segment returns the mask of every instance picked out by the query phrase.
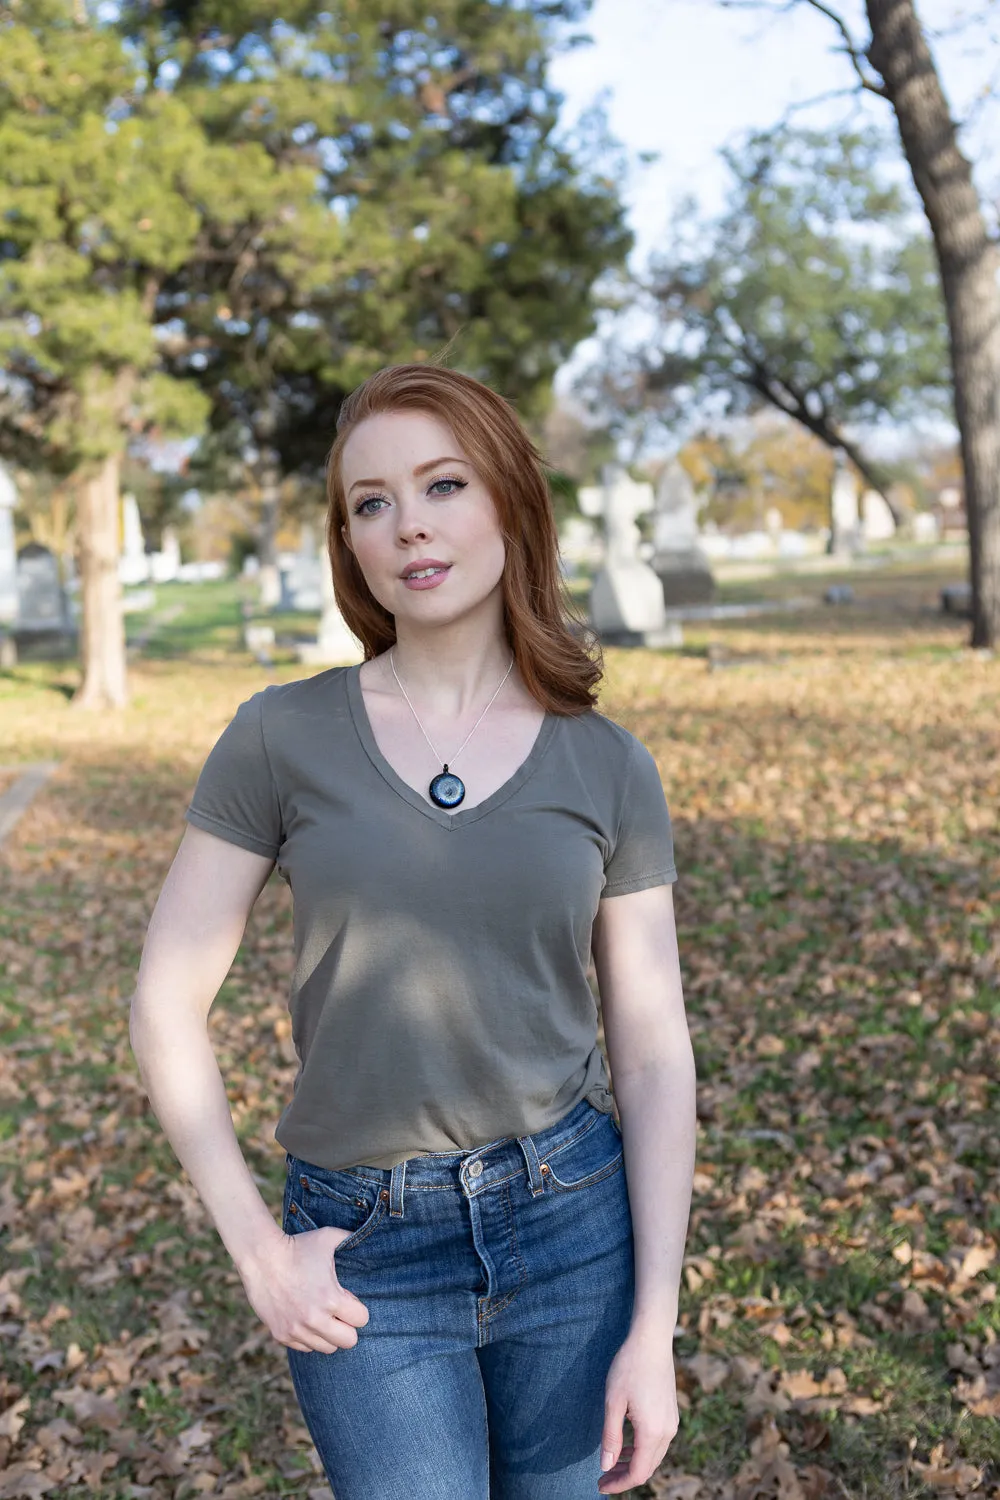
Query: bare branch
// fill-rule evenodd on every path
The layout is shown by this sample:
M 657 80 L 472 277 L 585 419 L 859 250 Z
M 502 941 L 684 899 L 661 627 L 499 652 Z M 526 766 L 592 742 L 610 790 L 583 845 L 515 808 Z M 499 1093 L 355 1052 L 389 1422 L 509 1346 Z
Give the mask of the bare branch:
M 855 41 L 844 18 L 821 0 L 769 0 L 733 0 L 718 0 L 722 8 L 746 10 L 763 10 L 773 15 L 785 14 L 802 3 L 807 4 L 830 20 L 838 30 L 843 42 L 841 50 L 848 56 L 860 85 L 865 90 L 884 98 L 888 97 L 883 86 L 867 68 L 864 52 Z
M 811 7 L 828 18 L 836 27 L 840 33 L 844 44 L 843 49 L 850 59 L 862 88 L 884 98 L 888 97 L 885 88 L 866 70 L 864 55 L 858 48 L 844 19 L 821 0 L 806 0 Z
M 779 127 L 789 121 L 793 115 L 800 111 L 837 99 L 856 99 L 856 88 L 852 86 L 828 91 L 810 98 L 791 102 L 779 121 Z

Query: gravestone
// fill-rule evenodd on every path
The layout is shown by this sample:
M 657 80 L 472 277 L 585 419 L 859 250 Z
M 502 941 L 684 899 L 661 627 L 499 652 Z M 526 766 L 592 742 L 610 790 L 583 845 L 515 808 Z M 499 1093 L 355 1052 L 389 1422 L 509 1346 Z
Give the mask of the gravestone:
M 281 608 L 299 611 L 314 611 L 324 608 L 322 581 L 323 565 L 329 566 L 325 559 L 321 560 L 317 551 L 314 528 L 306 522 L 302 527 L 299 548 L 290 567 L 281 571 Z
M 697 500 L 691 480 L 680 463 L 673 459 L 665 468 L 657 486 L 654 505 L 652 566 L 660 580 L 666 607 L 707 603 L 714 596 L 714 582 L 708 557 L 701 546 L 697 522 Z
M 125 494 L 122 498 L 122 546 L 119 562 L 119 579 L 124 586 L 132 586 L 147 582 L 150 576 L 150 562 L 146 552 L 140 513 L 134 494 Z
M 264 609 L 277 609 L 281 607 L 282 589 L 280 571 L 276 561 L 267 563 L 260 562 L 256 574 L 258 585 L 260 607 Z
M 837 555 L 852 555 L 860 550 L 862 541 L 860 526 L 858 488 L 853 469 L 849 465 L 842 451 L 838 451 L 831 493 L 831 530 L 830 553 Z
M 350 631 L 336 602 L 329 559 L 324 556 L 320 570 L 322 611 L 317 641 L 300 644 L 296 649 L 299 662 L 312 665 L 351 665 L 363 660 L 364 654 L 360 643 Z
M 152 554 L 149 560 L 152 581 L 156 583 L 165 583 L 177 580 L 181 563 L 181 552 L 179 539 L 174 528 L 166 525 L 162 532 L 160 550 Z
M 642 560 L 639 551 L 641 537 L 636 523 L 638 516 L 652 510 L 654 498 L 651 485 L 632 481 L 623 471 L 607 466 L 602 486 L 581 488 L 577 497 L 584 515 L 603 518 L 605 533 L 605 558 L 594 579 L 590 597 L 590 621 L 597 634 L 609 643 L 661 645 L 678 645 L 679 627 L 668 630 L 662 586 L 651 566 Z
M 896 524 L 884 496 L 872 488 L 863 492 L 861 500 L 861 535 L 866 542 L 892 540 L 896 534 Z
M 582 570 L 593 568 L 600 562 L 603 548 L 594 521 L 584 516 L 573 515 L 566 518 L 559 530 L 559 542 L 560 564 L 565 575 L 572 577 Z
M 940 529 L 936 515 L 929 511 L 915 513 L 912 523 L 912 530 L 914 541 L 921 543 L 936 543 L 940 537 Z
M 66 593 L 60 580 L 57 560 L 49 549 L 37 543 L 29 543 L 17 553 L 17 573 L 18 611 L 14 629 L 14 636 L 19 652 L 27 646 L 40 651 L 56 647 L 61 653 L 73 647 L 76 633 L 72 622 Z
M 0 462 L 0 632 L 15 625 L 18 609 L 17 574 L 17 559 L 14 530 L 13 513 L 17 500 L 17 492 L 11 476 L 4 465 Z

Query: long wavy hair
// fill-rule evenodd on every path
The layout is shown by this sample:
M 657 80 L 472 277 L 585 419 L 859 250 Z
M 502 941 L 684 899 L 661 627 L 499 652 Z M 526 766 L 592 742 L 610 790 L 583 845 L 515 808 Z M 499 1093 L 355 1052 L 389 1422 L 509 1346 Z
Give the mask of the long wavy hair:
M 522 679 L 529 692 L 547 711 L 575 715 L 595 705 L 603 668 L 599 644 L 575 616 L 559 570 L 557 530 L 542 457 L 507 401 L 481 382 L 451 369 L 431 364 L 403 364 L 378 370 L 346 398 L 339 412 L 336 437 L 327 459 L 326 486 L 328 500 L 327 539 L 337 603 L 349 627 L 362 644 L 366 661 L 388 650 L 396 642 L 395 618 L 374 598 L 340 528 L 349 524 L 341 468 L 343 448 L 351 432 L 368 417 L 394 411 L 424 411 L 447 423 L 484 482 L 495 505 L 506 551 L 502 580 L 505 632 Z

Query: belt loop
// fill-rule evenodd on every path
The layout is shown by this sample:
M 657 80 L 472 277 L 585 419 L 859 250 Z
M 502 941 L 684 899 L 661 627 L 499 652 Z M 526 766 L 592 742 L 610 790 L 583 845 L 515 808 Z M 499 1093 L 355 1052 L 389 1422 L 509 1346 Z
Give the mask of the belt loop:
M 532 1137 L 528 1135 L 516 1138 L 524 1155 L 528 1171 L 529 1185 L 532 1196 L 536 1197 L 544 1191 L 544 1180 L 541 1174 L 538 1155 Z
M 390 1214 L 395 1217 L 402 1217 L 404 1213 L 404 1188 L 406 1163 L 405 1160 L 392 1167 L 391 1171 L 391 1177 L 389 1193 Z

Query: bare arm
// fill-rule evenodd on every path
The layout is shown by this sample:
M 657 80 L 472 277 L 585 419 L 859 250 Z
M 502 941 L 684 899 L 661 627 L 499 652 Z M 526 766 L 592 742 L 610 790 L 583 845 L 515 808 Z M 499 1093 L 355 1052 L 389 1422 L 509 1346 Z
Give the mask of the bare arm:
M 616 1493 L 645 1483 L 660 1463 L 679 1425 L 672 1347 L 690 1205 L 696 1140 L 695 1066 L 684 1009 L 671 885 L 602 899 L 593 931 L 593 949 L 601 996 L 605 1036 L 615 1098 L 620 1112 L 634 1241 L 635 1295 L 629 1335 L 608 1373 L 604 1443 L 607 1456 L 599 1492 Z M 635 1433 L 634 1448 L 622 1448 L 622 1423 L 627 1410 Z
M 636 1245 L 636 1292 L 633 1322 L 653 1321 L 669 1339 L 676 1321 L 679 1286 L 690 1205 L 696 1140 L 695 1069 L 683 1000 L 671 885 L 602 900 L 594 927 L 593 944 L 614 1093 L 621 1118 Z
M 152 1107 L 176 1154 L 208 1210 L 230 1254 L 238 1265 L 280 1233 L 252 1178 L 239 1148 L 222 1077 L 208 1036 L 207 1015 L 238 951 L 250 912 L 273 868 L 273 861 L 189 826 L 161 890 L 147 933 L 130 1014 L 130 1040 Z
M 326 1350 L 356 1342 L 356 1335 L 344 1334 L 331 1309 L 358 1327 L 368 1319 L 361 1303 L 336 1283 L 332 1251 L 345 1232 L 325 1229 L 289 1238 L 276 1223 L 259 1191 L 240 1150 L 223 1081 L 208 1033 L 207 1016 L 238 950 L 250 912 L 273 868 L 273 861 L 189 826 L 160 893 L 147 933 L 130 1014 L 130 1041 L 153 1109 L 177 1157 L 194 1184 L 242 1278 L 253 1307 L 275 1336 L 292 1347 Z

